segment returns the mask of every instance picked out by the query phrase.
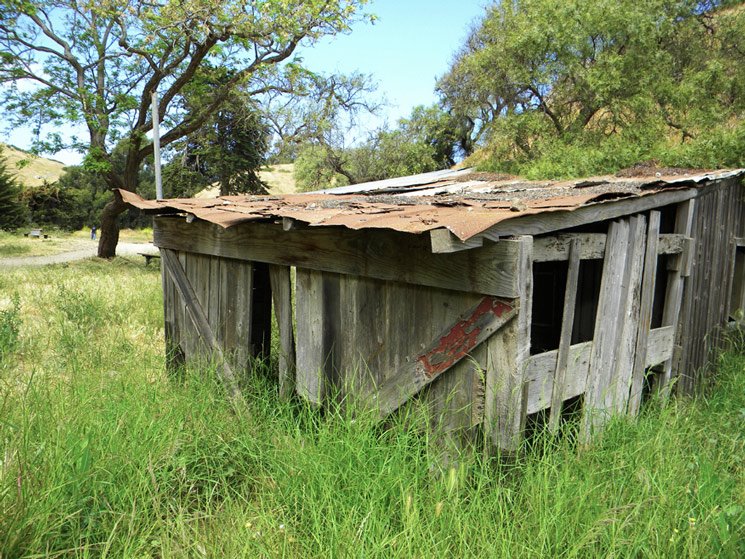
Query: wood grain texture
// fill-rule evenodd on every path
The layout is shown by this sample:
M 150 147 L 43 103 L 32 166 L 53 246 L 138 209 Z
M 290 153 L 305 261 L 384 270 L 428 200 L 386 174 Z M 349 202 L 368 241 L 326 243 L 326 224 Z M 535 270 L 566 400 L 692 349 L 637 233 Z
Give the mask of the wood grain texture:
M 647 352 L 649 332 L 651 327 L 653 305 L 657 272 L 659 231 L 660 225 L 660 213 L 656 211 L 651 211 L 649 217 L 647 236 L 647 243 L 645 251 L 643 276 L 641 286 L 641 297 L 638 328 L 635 351 L 631 376 L 628 405 L 628 415 L 637 416 L 641 404 L 642 392 L 647 360 L 646 352 Z
M 521 291 L 518 300 L 518 315 L 495 336 L 489 346 L 490 365 L 486 372 L 484 423 L 486 434 L 494 446 L 504 452 L 511 453 L 519 448 L 523 436 L 527 412 L 527 393 L 528 385 L 525 379 L 525 370 L 530 354 L 530 328 L 532 317 L 533 279 L 533 238 L 525 236 L 518 239 L 520 245 L 518 274 Z
M 162 260 L 179 294 L 185 303 L 186 310 L 196 331 L 206 346 L 212 351 L 218 373 L 232 403 L 237 406 L 245 406 L 236 378 L 228 362 L 224 358 L 221 347 L 218 343 L 204 310 L 193 287 L 181 265 L 176 255 L 172 251 L 164 250 L 161 254 Z M 200 273 L 204 272 L 203 268 Z
M 602 259 L 605 253 L 606 235 L 602 233 L 564 233 L 555 235 L 536 238 L 534 242 L 534 262 L 559 261 L 567 261 L 570 243 L 575 241 L 579 244 L 577 248 L 580 259 Z M 657 254 L 662 255 L 678 254 L 683 252 L 689 239 L 683 234 L 663 234 L 659 236 L 657 247 Z
M 559 428 L 562 410 L 562 405 L 565 398 L 563 393 L 573 330 L 579 272 L 580 254 L 580 240 L 572 239 L 569 246 L 568 255 L 568 269 L 565 289 L 560 338 L 557 357 L 548 425 L 550 431 L 555 433 Z
M 641 289 L 646 243 L 646 218 L 642 216 L 632 216 L 629 220 L 630 227 L 629 236 L 629 251 L 627 256 L 623 282 L 619 289 L 620 307 L 622 312 L 619 338 L 616 342 L 616 353 L 610 388 L 614 393 L 606 402 L 612 414 L 626 414 L 628 405 L 630 388 L 636 352 L 641 304 Z
M 295 375 L 295 343 L 292 310 L 292 296 L 291 273 L 290 267 L 284 266 L 270 265 L 269 270 L 275 314 L 278 326 L 280 342 L 280 353 L 278 357 L 279 389 L 280 398 L 288 399 L 294 391 Z
M 580 439 L 586 444 L 606 421 L 609 415 L 609 398 L 616 396 L 613 387 L 613 374 L 618 342 L 623 320 L 622 302 L 619 291 L 621 289 L 626 268 L 627 255 L 629 251 L 629 224 L 628 219 L 612 222 L 609 228 L 607 246 L 604 262 L 591 357 L 583 408 L 583 414 L 580 431 Z
M 517 245 L 515 241 L 506 240 L 487 244 L 481 248 L 449 254 L 431 254 L 428 237 L 385 231 L 363 230 L 359 231 L 327 227 L 292 229 L 284 232 L 280 224 L 246 223 L 226 229 L 197 220 L 189 224 L 183 219 L 172 217 L 156 217 L 154 221 L 154 243 L 159 247 L 196 253 L 367 277 L 510 298 L 517 297 L 519 291 L 517 281 Z
M 324 323 L 323 272 L 298 268 L 296 274 L 297 351 L 296 391 L 304 399 L 316 405 L 321 405 L 324 399 L 326 390 L 326 372 L 328 352 L 324 344 L 323 329 Z
M 525 377 L 529 385 L 527 413 L 532 414 L 547 408 L 551 405 L 557 357 L 557 349 L 547 352 L 531 356 L 526 365 Z M 585 393 L 587 386 L 588 375 L 592 350 L 592 341 L 572 345 L 569 352 L 567 369 L 562 392 L 565 401 Z M 671 325 L 651 330 L 648 337 L 648 344 L 646 354 L 647 360 L 645 366 L 648 368 L 659 364 L 672 357 L 673 353 L 674 329 Z

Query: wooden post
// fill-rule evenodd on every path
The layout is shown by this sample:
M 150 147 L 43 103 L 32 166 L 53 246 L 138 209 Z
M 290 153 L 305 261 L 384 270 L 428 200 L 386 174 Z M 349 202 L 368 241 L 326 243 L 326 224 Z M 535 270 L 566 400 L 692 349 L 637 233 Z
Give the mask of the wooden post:
M 485 385 L 484 421 L 486 435 L 497 448 L 506 453 L 517 452 L 522 439 L 526 418 L 528 385 L 525 378 L 525 368 L 530 355 L 530 331 L 532 315 L 533 281 L 533 237 L 523 235 L 519 240 L 517 273 L 519 294 L 517 316 L 496 334 L 489 344 L 489 354 Z
M 564 397 L 563 393 L 573 330 L 580 261 L 579 254 L 580 245 L 578 239 L 572 239 L 569 246 L 568 259 L 568 269 L 564 300 L 561 335 L 557 355 L 556 369 L 554 377 L 551 400 L 551 406 L 548 425 L 551 432 L 556 433 L 560 423 L 562 407 Z
M 650 332 L 657 271 L 659 230 L 660 222 L 660 211 L 651 211 L 649 219 L 642 285 L 641 300 L 636 348 L 629 395 L 628 414 L 634 417 L 638 413 L 641 402 L 641 396 L 647 360 L 648 341 Z
M 270 265 L 269 270 L 276 319 L 278 324 L 280 340 L 279 369 L 279 391 L 280 397 L 287 399 L 294 393 L 295 379 L 295 344 L 293 328 L 290 266 Z
M 684 326 L 679 319 L 684 295 L 685 280 L 693 257 L 693 248 L 690 242 L 687 250 L 680 254 L 670 257 L 669 270 L 663 310 L 662 326 L 674 326 L 676 330 L 675 337 L 675 346 L 680 346 L 685 340 Z M 675 232 L 690 236 L 692 230 L 696 199 L 690 199 L 678 205 L 675 224 Z M 676 365 L 674 357 L 665 362 L 662 367 L 662 372 L 659 380 L 658 389 L 664 401 L 669 395 L 671 382 L 676 374 L 673 370 Z

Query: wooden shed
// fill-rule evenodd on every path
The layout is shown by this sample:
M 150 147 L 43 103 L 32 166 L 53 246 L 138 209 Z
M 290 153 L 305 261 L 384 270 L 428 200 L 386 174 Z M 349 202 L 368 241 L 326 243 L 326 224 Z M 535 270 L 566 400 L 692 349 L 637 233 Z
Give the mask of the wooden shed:
M 413 397 L 427 400 L 446 431 L 460 441 L 484 432 L 494 446 L 510 452 L 518 446 L 530 416 L 556 430 L 568 408 L 580 416 L 581 436 L 587 440 L 614 414 L 634 415 L 649 392 L 694 392 L 722 326 L 742 313 L 745 297 L 745 207 L 741 180 L 745 170 L 613 176 L 563 182 L 531 182 L 465 170 L 437 172 L 307 194 L 147 201 L 123 190 L 118 193 L 128 203 L 154 215 L 154 240 L 162 255 L 166 343 L 171 362 L 217 355 L 231 394 L 237 394 L 234 377 L 270 348 L 272 307 L 280 327 L 280 394 L 293 393 L 320 406 L 330 397 L 354 398 L 387 416 Z

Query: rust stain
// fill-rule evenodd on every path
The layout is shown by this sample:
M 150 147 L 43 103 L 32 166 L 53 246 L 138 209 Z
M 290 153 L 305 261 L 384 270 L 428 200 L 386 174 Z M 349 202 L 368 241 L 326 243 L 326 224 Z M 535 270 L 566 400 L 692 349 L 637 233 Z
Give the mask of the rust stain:
M 485 297 L 469 316 L 459 321 L 444 335 L 440 337 L 436 346 L 425 354 L 417 358 L 419 368 L 428 377 L 436 376 L 443 372 L 464 357 L 478 345 L 479 341 L 478 337 L 484 327 L 490 323 L 492 316 L 499 317 L 505 313 L 513 310 L 514 306 L 496 297 Z
M 573 181 L 529 181 L 496 175 L 482 175 L 465 170 L 440 172 L 375 182 L 316 193 L 293 194 L 281 196 L 227 196 L 214 199 L 196 198 L 153 201 L 123 190 L 116 191 L 125 203 L 153 214 L 189 214 L 224 228 L 250 221 L 273 221 L 289 218 L 313 226 L 338 226 L 353 229 L 385 229 L 417 234 L 444 227 L 464 242 L 501 222 L 524 216 L 552 212 L 568 212 L 589 204 L 608 204 L 622 198 L 646 196 L 676 188 L 696 188 L 713 180 L 745 174 L 744 169 L 695 175 L 634 177 L 605 176 Z M 445 187 L 446 192 L 433 193 L 433 188 Z

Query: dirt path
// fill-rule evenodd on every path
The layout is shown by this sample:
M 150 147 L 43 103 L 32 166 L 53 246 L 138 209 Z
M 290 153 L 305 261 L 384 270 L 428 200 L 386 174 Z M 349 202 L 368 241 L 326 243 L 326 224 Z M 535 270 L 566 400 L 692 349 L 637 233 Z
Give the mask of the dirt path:
M 52 255 L 9 258 L 4 258 L 0 259 L 0 270 L 24 266 L 39 266 L 69 262 L 89 258 L 96 256 L 97 244 L 92 244 L 89 247 L 60 253 Z M 121 256 L 126 255 L 131 255 L 140 253 L 157 254 L 159 250 L 151 243 L 132 243 L 120 242 L 117 247 L 117 255 Z

